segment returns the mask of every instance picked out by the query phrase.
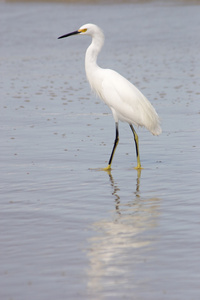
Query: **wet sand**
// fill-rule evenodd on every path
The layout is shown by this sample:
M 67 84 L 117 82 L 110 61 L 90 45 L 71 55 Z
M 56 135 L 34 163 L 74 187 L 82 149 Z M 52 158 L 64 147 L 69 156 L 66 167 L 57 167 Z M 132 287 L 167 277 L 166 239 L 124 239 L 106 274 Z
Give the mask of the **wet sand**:
M 200 59 L 199 48 L 200 6 L 174 2 L 152 2 L 144 4 L 94 5 L 43 3 L 0 3 L 1 15 L 0 82 L 1 132 L 0 213 L 1 232 L 0 236 L 1 252 L 0 299 L 12 300 L 59 299 L 116 299 L 159 300 L 164 299 L 177 300 L 200 299 L 200 273 L 199 252 L 200 244 L 199 215 L 200 173 L 199 169 L 200 97 L 199 81 Z M 109 174 L 95 169 L 106 166 L 112 148 L 115 131 L 113 119 L 109 109 L 92 94 L 85 77 L 84 64 L 85 51 L 90 42 L 90 37 L 73 37 L 63 40 L 57 40 L 58 36 L 77 29 L 83 24 L 90 22 L 96 23 L 104 30 L 106 38 L 105 45 L 99 57 L 99 64 L 116 70 L 133 82 L 153 104 L 161 117 L 163 132 L 159 138 L 142 129 L 137 130 L 140 143 L 141 162 L 144 168 L 140 173 L 133 169 L 136 164 L 134 142 L 128 125 L 120 122 L 120 140 L 113 162 L 113 171 Z

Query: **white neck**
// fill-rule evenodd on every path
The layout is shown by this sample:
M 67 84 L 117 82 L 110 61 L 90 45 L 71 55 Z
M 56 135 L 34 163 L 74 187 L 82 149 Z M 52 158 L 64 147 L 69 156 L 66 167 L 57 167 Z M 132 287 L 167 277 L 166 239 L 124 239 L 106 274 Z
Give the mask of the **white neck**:
M 98 35 L 93 35 L 92 38 L 92 42 L 88 48 L 86 52 L 85 59 L 85 67 L 86 75 L 90 84 L 91 84 L 93 76 L 94 76 L 94 71 L 96 71 L 100 68 L 97 64 L 97 58 L 100 51 L 104 43 L 104 36 L 102 31 L 100 30 L 99 29 Z

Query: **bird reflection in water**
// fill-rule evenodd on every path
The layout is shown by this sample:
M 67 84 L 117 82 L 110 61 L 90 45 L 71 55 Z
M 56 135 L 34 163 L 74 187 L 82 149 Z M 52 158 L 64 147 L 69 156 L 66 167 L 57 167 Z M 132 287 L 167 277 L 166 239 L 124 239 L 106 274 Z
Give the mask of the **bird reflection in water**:
M 150 251 L 156 238 L 154 235 L 154 228 L 157 227 L 157 221 L 159 214 L 160 199 L 156 198 L 142 199 L 140 192 L 140 188 L 141 170 L 138 170 L 136 180 L 134 191 L 131 192 L 132 196 L 127 195 L 127 188 L 123 196 L 123 188 L 116 183 L 111 172 L 107 172 L 110 182 L 115 203 L 115 208 L 111 217 L 107 219 L 101 220 L 93 224 L 93 228 L 96 233 L 94 237 L 89 239 L 89 245 L 88 255 L 90 262 L 90 267 L 88 271 L 88 293 L 92 296 L 96 297 L 97 293 L 105 291 L 105 287 L 112 289 L 115 294 L 116 282 L 122 280 L 124 289 L 130 287 L 134 288 L 134 283 L 137 284 L 137 278 L 135 271 L 139 264 L 144 262 L 150 260 Z M 130 185 L 133 179 L 130 178 Z
M 116 211 L 119 214 L 121 214 L 119 207 L 120 203 L 120 195 L 119 197 L 118 193 L 120 190 L 116 184 L 115 184 L 112 174 L 110 170 L 108 170 L 107 173 L 109 176 L 110 182 L 113 189 L 112 195 L 116 196 L 115 197 L 115 199 L 116 207 L 115 205 Z M 141 173 L 141 169 L 138 169 L 137 171 L 136 188 L 135 192 L 134 193 L 136 197 L 140 197 L 139 189 L 140 187 L 140 181 Z

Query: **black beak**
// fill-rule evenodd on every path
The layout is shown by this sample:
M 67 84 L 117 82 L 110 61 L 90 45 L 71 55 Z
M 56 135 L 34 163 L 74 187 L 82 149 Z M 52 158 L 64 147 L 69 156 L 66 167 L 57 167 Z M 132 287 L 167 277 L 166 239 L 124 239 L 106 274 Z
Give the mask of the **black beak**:
M 72 32 L 61 36 L 57 38 L 59 39 L 67 37 L 73 35 L 79 34 L 81 32 L 77 31 Z

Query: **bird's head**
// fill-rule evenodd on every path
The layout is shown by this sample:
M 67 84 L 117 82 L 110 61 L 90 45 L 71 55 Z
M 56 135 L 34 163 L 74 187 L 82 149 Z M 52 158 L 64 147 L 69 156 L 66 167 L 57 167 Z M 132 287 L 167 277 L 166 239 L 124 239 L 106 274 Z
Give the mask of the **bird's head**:
M 96 25 L 94 24 L 86 24 L 82 26 L 77 30 L 72 32 L 61 36 L 57 38 L 59 39 L 64 38 L 69 36 L 78 34 L 83 35 L 88 35 L 92 36 L 98 33 L 102 33 L 101 29 Z

